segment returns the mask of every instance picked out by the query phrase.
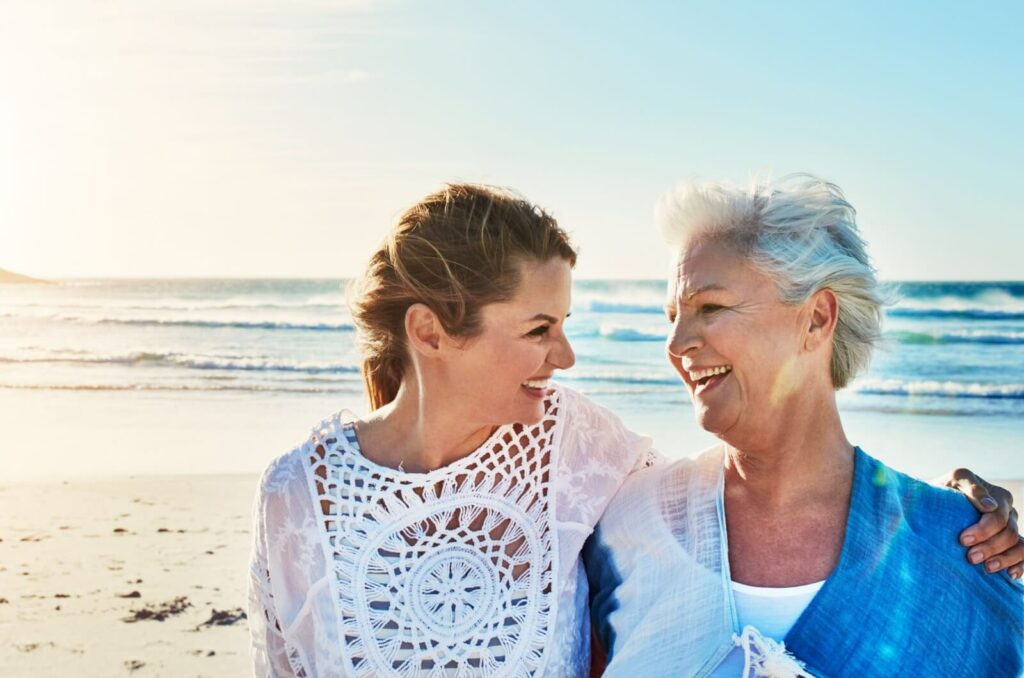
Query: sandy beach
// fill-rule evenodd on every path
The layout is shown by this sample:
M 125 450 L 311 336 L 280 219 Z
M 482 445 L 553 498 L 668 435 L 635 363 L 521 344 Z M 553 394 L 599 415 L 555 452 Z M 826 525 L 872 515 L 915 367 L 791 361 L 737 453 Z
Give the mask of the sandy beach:
M 255 475 L 132 477 L 102 480 L 43 482 L 0 485 L 0 669 L 3 676 L 240 676 L 249 674 L 246 621 L 243 616 L 251 498 L 256 479 Z

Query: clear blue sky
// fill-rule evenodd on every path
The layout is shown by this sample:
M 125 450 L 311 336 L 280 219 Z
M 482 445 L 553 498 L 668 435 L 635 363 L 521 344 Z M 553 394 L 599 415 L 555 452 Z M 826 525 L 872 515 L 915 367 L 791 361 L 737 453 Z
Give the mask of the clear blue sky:
M 841 185 L 856 208 L 882 276 L 891 279 L 1024 279 L 1024 220 L 1018 205 L 1024 174 L 1024 41 L 1021 3 L 500 2 L 249 1 L 243 0 L 56 2 L 29 0 L 0 7 L 0 202 L 0 266 L 41 276 L 347 276 L 356 274 L 396 212 L 443 181 L 468 180 L 511 185 L 552 210 L 583 248 L 579 271 L 585 277 L 660 277 L 666 258 L 651 222 L 657 195 L 681 178 L 745 180 L 752 171 L 811 171 Z

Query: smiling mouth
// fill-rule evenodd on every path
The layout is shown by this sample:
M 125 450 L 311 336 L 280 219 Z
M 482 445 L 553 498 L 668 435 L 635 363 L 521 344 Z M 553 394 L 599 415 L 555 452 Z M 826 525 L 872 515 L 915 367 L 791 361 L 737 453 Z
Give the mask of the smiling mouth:
M 722 365 L 715 367 L 693 371 L 688 371 L 687 374 L 693 386 L 695 393 L 699 393 L 715 385 L 724 379 L 732 370 L 731 365 Z
M 549 384 L 550 383 L 548 379 L 541 379 L 537 380 L 527 380 L 522 383 L 523 387 L 531 390 L 542 391 L 548 388 Z

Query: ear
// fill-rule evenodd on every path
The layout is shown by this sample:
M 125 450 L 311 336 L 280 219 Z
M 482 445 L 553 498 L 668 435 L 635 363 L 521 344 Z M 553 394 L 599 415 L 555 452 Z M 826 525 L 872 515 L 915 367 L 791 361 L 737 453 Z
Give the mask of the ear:
M 807 349 L 812 351 L 824 344 L 831 344 L 838 318 L 839 310 L 838 298 L 831 289 L 823 288 L 812 295 L 806 304 L 809 314 L 804 344 Z
M 405 330 L 410 350 L 426 357 L 436 356 L 440 350 L 442 336 L 444 332 L 436 315 L 427 305 L 420 303 L 415 303 L 408 308 L 405 315 Z

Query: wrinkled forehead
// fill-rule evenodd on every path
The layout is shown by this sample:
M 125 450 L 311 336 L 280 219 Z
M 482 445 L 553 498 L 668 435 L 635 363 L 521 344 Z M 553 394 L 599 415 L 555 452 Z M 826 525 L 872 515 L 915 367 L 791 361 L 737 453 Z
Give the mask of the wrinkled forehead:
M 678 299 L 681 295 L 687 297 L 692 296 L 703 289 L 722 286 L 722 279 L 727 270 L 743 264 L 744 260 L 729 248 L 720 243 L 712 241 L 680 246 L 671 258 L 667 278 L 667 294 L 670 300 Z

